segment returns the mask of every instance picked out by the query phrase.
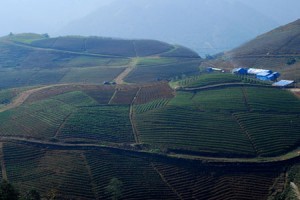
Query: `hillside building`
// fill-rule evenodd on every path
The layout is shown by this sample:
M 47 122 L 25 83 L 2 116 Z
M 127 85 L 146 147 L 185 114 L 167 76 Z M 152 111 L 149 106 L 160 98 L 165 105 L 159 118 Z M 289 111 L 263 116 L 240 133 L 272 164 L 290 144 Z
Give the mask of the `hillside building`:
M 244 68 L 234 68 L 232 71 L 233 74 L 244 75 L 255 75 L 256 78 L 263 81 L 276 81 L 280 76 L 281 75 L 277 72 L 273 72 L 270 70 L 265 69 L 249 68 L 250 69 Z
M 253 75 L 257 75 L 261 73 L 267 73 L 269 74 L 274 73 L 270 70 L 262 69 L 250 68 L 247 70 L 247 74 Z
M 281 88 L 294 87 L 295 85 L 295 81 L 291 80 L 282 80 L 277 82 L 276 82 L 273 84 L 272 85 L 276 87 L 283 87 Z
M 277 80 L 277 78 L 281 75 L 277 72 L 270 73 L 266 72 L 263 72 L 256 74 L 256 78 L 260 80 L 267 81 L 273 81 Z
M 234 68 L 232 71 L 233 74 L 244 75 L 248 74 L 247 73 L 247 69 L 243 68 Z

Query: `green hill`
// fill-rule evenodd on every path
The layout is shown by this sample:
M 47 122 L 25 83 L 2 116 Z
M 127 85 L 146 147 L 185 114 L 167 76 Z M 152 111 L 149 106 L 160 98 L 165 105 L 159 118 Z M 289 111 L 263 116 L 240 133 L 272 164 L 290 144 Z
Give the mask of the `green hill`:
M 129 68 L 129 72 L 133 71 L 126 80 L 128 82 L 151 82 L 159 80 L 170 79 L 183 74 L 188 75 L 199 72 L 199 66 L 202 59 L 194 52 L 184 47 L 174 46 L 163 42 L 151 40 L 129 40 L 93 37 L 83 37 L 75 36 L 51 38 L 47 35 L 29 34 L 24 34 L 10 35 L 0 39 L 0 88 L 10 88 L 14 87 L 62 83 L 87 83 L 98 84 L 107 81 L 112 81 Z M 138 59 L 143 60 L 152 58 L 156 60 L 155 66 L 163 70 L 154 69 L 152 64 L 145 64 L 143 68 L 137 67 L 134 60 Z M 146 70 L 147 72 L 147 79 L 137 77 Z M 167 64 L 163 69 L 159 66 Z

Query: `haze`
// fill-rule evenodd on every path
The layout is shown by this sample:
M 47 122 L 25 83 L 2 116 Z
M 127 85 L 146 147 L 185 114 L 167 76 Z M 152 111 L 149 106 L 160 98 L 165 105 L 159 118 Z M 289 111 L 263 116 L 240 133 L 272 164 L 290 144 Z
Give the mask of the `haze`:
M 48 33 L 54 36 L 58 31 L 60 29 L 71 21 L 79 18 L 83 17 L 96 9 L 112 1 L 113 0 L 1 0 L 0 7 L 0 36 L 6 35 L 11 32 L 16 33 L 32 32 L 43 33 Z
M 11 32 L 16 33 L 30 32 L 41 33 L 47 33 L 51 36 L 70 35 L 83 35 L 87 36 L 92 35 L 110 37 L 154 39 L 161 40 L 175 44 L 184 45 L 195 50 L 202 55 L 209 53 L 216 53 L 233 48 L 267 31 L 300 18 L 299 10 L 300 4 L 300 0 L 171 0 L 71 0 L 8 0 L 0 2 L 0 36 L 6 35 Z

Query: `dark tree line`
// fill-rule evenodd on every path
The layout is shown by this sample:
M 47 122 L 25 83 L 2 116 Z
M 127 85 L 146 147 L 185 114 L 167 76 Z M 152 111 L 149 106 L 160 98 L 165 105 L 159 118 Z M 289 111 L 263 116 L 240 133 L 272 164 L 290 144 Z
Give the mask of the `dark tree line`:
M 8 182 L 9 181 L 3 180 L 0 186 L 0 200 L 40 200 L 41 198 L 39 193 L 35 190 L 31 190 L 26 193 L 27 194 L 21 195 L 19 192 L 13 185 Z

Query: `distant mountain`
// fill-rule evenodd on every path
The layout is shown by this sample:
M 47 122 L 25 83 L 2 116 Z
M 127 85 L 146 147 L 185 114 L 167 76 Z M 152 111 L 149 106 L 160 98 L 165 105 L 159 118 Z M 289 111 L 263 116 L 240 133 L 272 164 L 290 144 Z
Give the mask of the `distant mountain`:
M 239 1 L 231 0 L 190 0 L 186 1 L 178 0 L 117 0 L 112 3 L 99 9 L 93 13 L 81 19 L 74 21 L 60 31 L 59 34 L 64 35 L 76 34 L 81 35 L 94 35 L 127 38 L 148 38 L 155 39 L 177 44 L 181 44 L 193 49 L 202 55 L 208 53 L 215 53 L 231 49 L 256 36 L 271 29 L 279 25 L 276 21 L 247 5 Z

